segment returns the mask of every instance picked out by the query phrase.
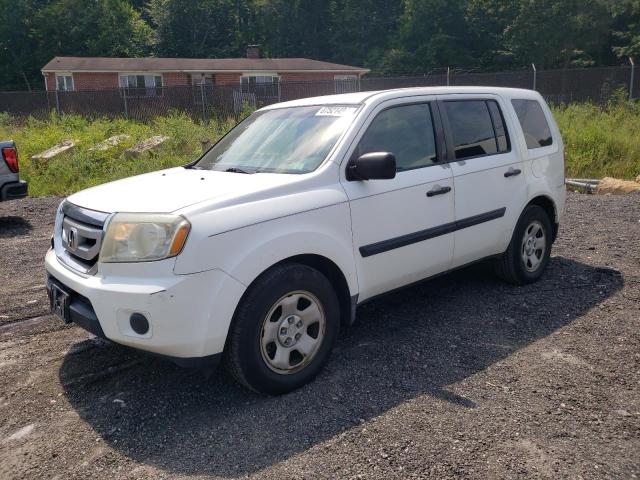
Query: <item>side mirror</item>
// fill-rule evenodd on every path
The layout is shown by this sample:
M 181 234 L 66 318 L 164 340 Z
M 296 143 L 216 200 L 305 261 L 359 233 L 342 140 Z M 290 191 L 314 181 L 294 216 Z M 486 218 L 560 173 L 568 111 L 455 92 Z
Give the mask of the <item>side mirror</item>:
M 350 160 L 346 170 L 347 180 L 351 181 L 362 180 L 393 179 L 396 174 L 396 160 L 394 154 L 387 152 L 371 152 Z

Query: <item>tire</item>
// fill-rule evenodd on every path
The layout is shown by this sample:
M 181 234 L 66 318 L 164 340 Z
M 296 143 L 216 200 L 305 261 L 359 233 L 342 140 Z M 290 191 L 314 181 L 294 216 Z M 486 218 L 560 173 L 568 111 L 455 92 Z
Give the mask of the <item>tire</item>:
M 308 266 L 294 263 L 285 263 L 274 267 L 262 274 L 248 289 L 237 308 L 231 326 L 224 355 L 224 362 L 229 372 L 240 384 L 256 392 L 273 395 L 285 393 L 296 389 L 311 381 L 321 370 L 328 360 L 338 335 L 340 323 L 340 314 L 338 298 L 332 285 L 322 273 Z
M 549 260 L 553 234 L 551 222 L 545 210 L 537 205 L 530 205 L 525 208 L 518 221 L 508 248 L 498 260 L 496 266 L 496 271 L 499 277 L 508 282 L 517 285 L 523 285 L 535 282 L 543 275 Z

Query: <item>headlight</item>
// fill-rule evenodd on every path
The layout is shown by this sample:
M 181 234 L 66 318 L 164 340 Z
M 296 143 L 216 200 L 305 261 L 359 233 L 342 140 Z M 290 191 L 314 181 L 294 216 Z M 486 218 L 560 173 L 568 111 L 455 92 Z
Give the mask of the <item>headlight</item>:
M 183 216 L 166 214 L 117 213 L 109 223 L 103 241 L 100 253 L 100 262 L 136 262 L 160 260 L 178 255 L 185 244 L 191 225 Z

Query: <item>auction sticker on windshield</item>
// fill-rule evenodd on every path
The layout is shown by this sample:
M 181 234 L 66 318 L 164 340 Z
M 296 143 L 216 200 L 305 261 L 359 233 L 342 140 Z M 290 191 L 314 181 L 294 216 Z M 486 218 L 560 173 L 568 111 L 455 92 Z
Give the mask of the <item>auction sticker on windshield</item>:
M 324 106 L 314 115 L 319 116 L 330 116 L 341 117 L 354 114 L 358 107 L 336 106 Z

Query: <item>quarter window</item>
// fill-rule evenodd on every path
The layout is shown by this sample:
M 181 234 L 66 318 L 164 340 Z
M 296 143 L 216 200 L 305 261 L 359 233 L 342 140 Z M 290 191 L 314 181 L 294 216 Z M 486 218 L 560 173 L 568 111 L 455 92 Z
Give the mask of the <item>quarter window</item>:
M 437 162 L 436 146 L 432 115 L 429 104 L 415 104 L 389 108 L 380 113 L 370 125 L 359 143 L 354 155 L 358 156 L 372 152 L 388 152 L 395 155 L 397 171 L 401 171 L 425 167 L 432 165 Z
M 477 100 L 459 100 L 454 101 L 445 101 L 444 106 L 451 131 L 452 139 L 454 146 L 455 157 L 457 160 L 506 152 L 509 148 L 508 136 L 497 103 L 493 101 Z
M 533 149 L 552 145 L 553 141 L 548 122 L 539 103 L 535 100 L 513 99 L 512 104 L 516 113 L 523 131 L 528 149 Z

